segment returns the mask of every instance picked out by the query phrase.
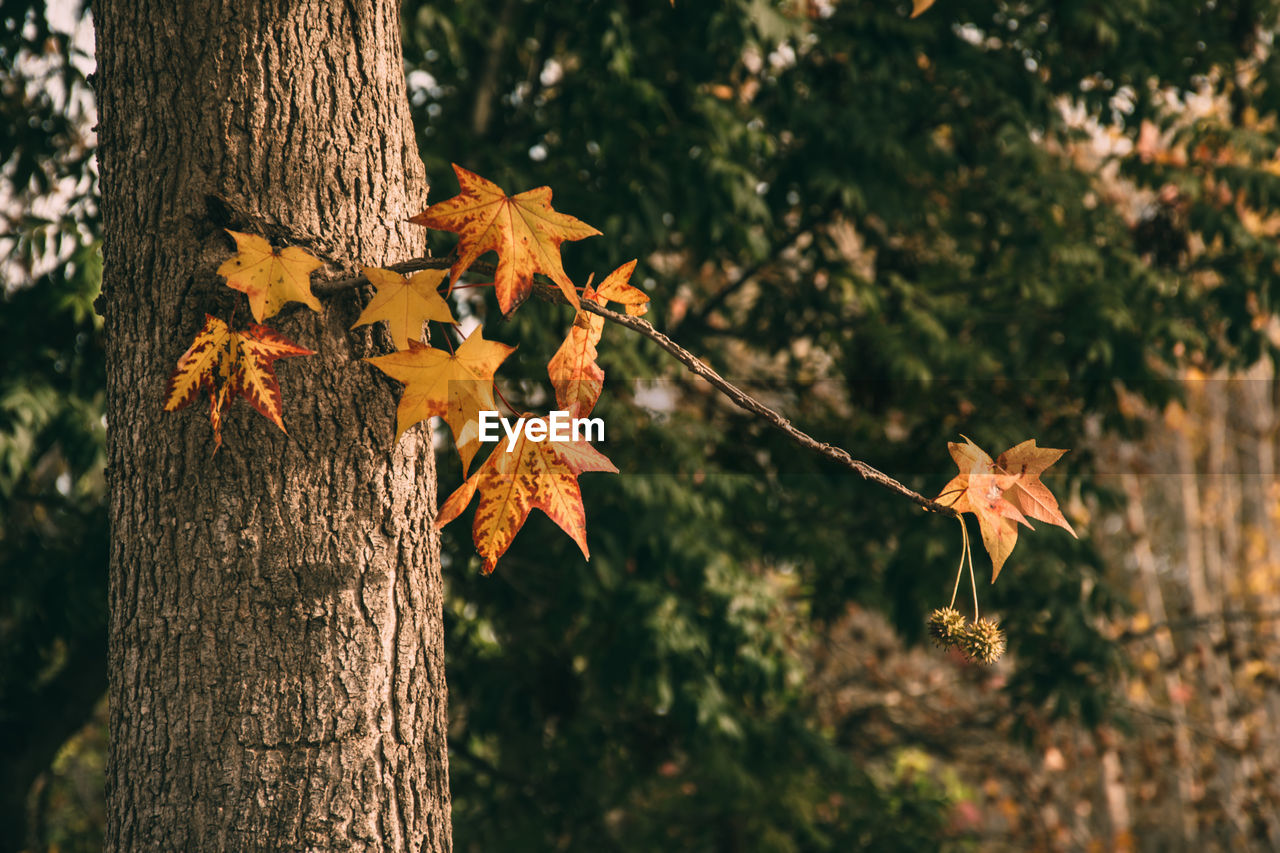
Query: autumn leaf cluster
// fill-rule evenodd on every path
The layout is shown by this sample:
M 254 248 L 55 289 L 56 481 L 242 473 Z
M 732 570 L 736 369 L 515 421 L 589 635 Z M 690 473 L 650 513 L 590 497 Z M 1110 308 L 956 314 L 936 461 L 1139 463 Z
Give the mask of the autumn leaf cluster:
M 167 383 L 163 407 L 169 413 L 189 405 L 202 392 L 209 395 L 215 451 L 221 446 L 224 411 L 239 396 L 284 431 L 282 399 L 273 364 L 279 358 L 315 354 L 260 323 L 278 313 L 288 302 L 301 302 L 317 312 L 322 307 L 311 291 L 310 275 L 322 262 L 298 247 L 275 250 L 260 236 L 228 231 L 236 243 L 237 253 L 219 267 L 218 274 L 226 278 L 226 286 L 246 294 L 255 322 L 243 331 L 232 331 L 227 323 L 210 315 L 186 352 L 180 358 Z
M 993 584 L 1017 542 L 1019 525 L 1031 528 L 1028 517 L 1064 528 L 1075 537 L 1075 532 L 1060 510 L 1056 498 L 1039 479 L 1067 450 L 1037 447 L 1034 439 L 1026 440 L 1007 450 L 994 460 L 966 436 L 964 444 L 948 442 L 949 450 L 960 471 L 943 489 L 936 500 L 960 513 L 972 513 L 977 517 L 984 546 L 993 562 Z
M 595 228 L 551 207 L 552 190 L 542 187 L 511 196 L 490 181 L 455 165 L 460 193 L 411 217 L 414 223 L 459 235 L 450 270 L 426 269 L 407 276 L 393 270 L 365 266 L 362 273 L 376 291 L 352 327 L 384 322 L 396 351 L 364 360 L 404 386 L 395 415 L 396 440 L 418 423 L 439 416 L 448 425 L 466 473 L 481 449 L 479 413 L 496 410 L 502 395 L 494 388 L 495 374 L 515 347 L 485 339 L 480 327 L 463 338 L 447 298 L 460 278 L 489 250 L 498 255 L 492 283 L 501 312 L 507 317 L 527 300 L 538 274 L 547 277 L 577 312 L 562 343 L 547 365 L 557 405 L 575 418 L 590 414 L 602 392 L 604 373 L 596 360 L 604 319 L 582 308 L 583 300 L 599 306 L 615 301 L 633 316 L 647 311 L 648 296 L 628 283 L 637 261 L 622 264 L 594 288 L 590 278 L 581 294 L 562 267 L 561 244 L 600 234 Z M 291 301 L 322 310 L 310 286 L 310 275 L 322 263 L 301 248 L 274 249 L 261 237 L 231 232 L 238 252 L 218 269 L 229 287 L 246 294 L 255 323 L 239 333 L 211 315 L 170 375 L 163 409 L 176 412 L 204 392 L 209 394 L 216 449 L 220 444 L 224 408 L 239 395 L 284 431 L 282 396 L 271 365 L 280 357 L 313 354 L 260 324 Z M 457 517 L 479 492 L 472 533 L 486 573 L 491 572 L 533 509 L 540 509 L 565 530 L 589 558 L 578 475 L 590 471 L 618 471 L 605 456 L 585 442 L 537 442 L 522 436 L 512 449 L 497 448 L 445 503 L 436 524 L 442 526 Z M 445 350 L 423 342 L 424 327 L 437 322 Z

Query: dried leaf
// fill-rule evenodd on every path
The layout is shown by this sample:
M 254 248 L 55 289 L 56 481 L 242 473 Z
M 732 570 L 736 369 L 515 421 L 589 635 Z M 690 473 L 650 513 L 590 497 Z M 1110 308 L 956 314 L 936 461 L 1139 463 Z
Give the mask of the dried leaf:
M 584 417 L 592 410 L 602 391 L 604 372 L 596 362 L 598 345 L 603 330 L 604 318 L 579 309 L 566 338 L 548 364 L 548 373 L 554 388 L 557 406 L 575 417 Z M 598 302 L 596 292 L 588 285 L 582 299 Z
M 1040 475 L 1068 451 L 1062 449 L 1038 448 L 1034 439 L 1023 442 L 1001 454 L 996 461 L 997 468 L 1015 478 L 1005 496 L 1027 516 L 1064 528 L 1075 537 L 1076 533 L 1060 511 L 1058 502 L 1054 496 L 1040 480 Z
M 476 329 L 453 353 L 427 347 L 410 339 L 408 350 L 365 360 L 405 386 L 397 411 L 397 439 L 411 426 L 432 416 L 442 416 L 449 425 L 466 471 L 479 448 L 478 433 L 478 415 L 481 410 L 494 410 L 493 379 L 496 370 L 515 348 L 500 343 L 484 340 L 480 329 Z
M 938 502 L 951 506 L 959 512 L 971 512 L 977 516 L 984 545 L 993 562 L 993 584 L 1017 542 L 1019 523 L 1031 527 L 1019 509 L 1003 497 L 1006 489 L 1012 486 L 1018 477 L 999 471 L 991 458 L 969 439 L 965 438 L 965 444 L 948 443 L 948 447 L 960 473 L 946 485 L 938 497 Z
M 473 523 L 473 538 L 478 552 L 484 561 L 482 572 L 490 574 L 525 522 L 531 509 L 540 509 L 561 527 L 579 546 L 585 558 L 589 559 L 585 516 L 577 476 L 588 471 L 618 471 L 605 456 L 585 442 L 530 441 L 522 434 L 510 452 L 500 447 L 496 448 L 477 471 L 444 502 L 436 522 L 437 527 L 443 527 L 463 511 L 478 490 L 481 495 Z
M 430 207 L 409 220 L 418 224 L 459 234 L 458 259 L 450 270 L 451 285 L 484 252 L 494 250 L 500 257 L 493 283 L 503 315 L 508 315 L 522 303 L 531 290 L 534 274 L 540 272 L 554 280 L 571 304 L 578 308 L 578 296 L 562 265 L 559 246 L 564 242 L 599 235 L 599 231 L 575 218 L 555 211 L 551 206 L 552 190 L 548 187 L 541 187 L 510 197 L 497 185 L 454 164 L 453 168 L 460 184 L 460 194 Z
M 285 304 L 292 301 L 302 302 L 318 312 L 322 309 L 319 302 L 310 290 L 310 273 L 323 263 L 301 248 L 291 247 L 276 251 L 263 237 L 227 230 L 237 244 L 237 254 L 223 263 L 217 270 L 218 274 L 226 277 L 228 286 L 248 295 L 252 315 L 258 323 L 278 313 Z
M 408 278 L 389 270 L 365 267 L 362 272 L 376 288 L 375 294 L 351 328 L 383 320 L 387 322 L 396 350 L 407 350 L 410 340 L 420 340 L 424 321 L 432 320 L 444 323 L 457 324 L 448 305 L 436 289 L 446 274 L 441 270 L 423 270 Z

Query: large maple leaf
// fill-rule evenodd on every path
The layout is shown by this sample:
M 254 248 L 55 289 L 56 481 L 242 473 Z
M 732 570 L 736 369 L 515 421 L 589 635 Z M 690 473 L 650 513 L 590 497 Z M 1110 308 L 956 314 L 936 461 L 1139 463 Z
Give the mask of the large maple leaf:
M 575 417 L 584 417 L 592 410 L 602 391 L 604 372 L 596 362 L 598 345 L 603 330 L 604 318 L 578 309 L 574 322 L 560 347 L 548 363 L 548 373 L 554 389 L 557 406 Z M 598 301 L 589 283 L 582 299 L 589 301 Z
M 375 294 L 351 328 L 384 320 L 387 323 L 397 350 L 409 349 L 409 340 L 421 340 L 423 322 L 430 320 L 452 324 L 456 322 L 448 305 L 436 289 L 445 276 L 444 270 L 424 270 L 407 279 L 394 271 L 365 267 L 362 272 L 376 288 Z
M 299 346 L 273 330 L 253 323 L 246 332 L 232 332 L 225 322 L 206 314 L 206 322 L 178 363 L 167 384 L 163 407 L 165 411 L 176 411 L 191 403 L 201 391 L 208 392 L 210 401 L 210 419 L 215 437 L 215 453 L 221 444 L 221 426 L 225 409 L 238 396 L 247 400 L 254 408 L 284 431 L 281 394 L 274 372 L 273 361 L 283 357 L 310 355 L 314 352 Z
M 499 186 L 455 164 L 453 168 L 460 184 L 460 195 L 431 206 L 410 219 L 414 223 L 459 234 L 458 258 L 450 270 L 451 285 L 484 252 L 492 250 L 498 252 L 499 260 L 494 279 L 498 302 L 504 315 L 509 315 L 526 299 L 532 287 L 534 274 L 540 272 L 552 279 L 560 288 L 569 302 L 577 308 L 579 303 L 575 288 L 562 267 L 560 247 L 565 240 L 579 240 L 602 233 L 572 216 L 557 212 L 551 206 L 552 190 L 545 186 L 508 197 Z
M 1017 542 L 1019 523 L 1030 526 L 1022 512 L 1004 497 L 1006 491 L 1018 480 L 1018 476 L 1000 471 L 991 457 L 966 437 L 965 444 L 949 442 L 948 448 L 960 472 L 944 487 L 937 500 L 961 513 L 970 512 L 977 516 L 984 545 L 993 561 L 993 584 Z
M 453 353 L 427 347 L 410 339 L 408 350 L 364 359 L 405 386 L 397 411 L 397 439 L 411 426 L 432 416 L 442 416 L 449 425 L 466 471 L 479 448 L 478 419 L 480 410 L 494 410 L 493 379 L 496 369 L 516 348 L 484 339 L 478 327 Z
M 237 253 L 218 268 L 218 274 L 226 277 L 228 286 L 248 295 L 252 315 L 258 323 L 278 313 L 285 304 L 292 301 L 302 302 L 318 312 L 322 309 L 319 300 L 311 293 L 310 274 L 323 263 L 301 248 L 293 247 L 275 251 L 263 237 L 228 230 L 237 245 Z
M 618 472 L 609 459 L 585 442 L 530 441 L 522 434 L 510 452 L 497 447 L 480 467 L 443 503 L 436 524 L 441 528 L 461 514 L 477 492 L 481 495 L 473 523 L 473 538 L 477 551 L 484 561 L 482 573 L 490 574 L 525 522 L 531 510 L 540 509 L 567 533 L 579 546 L 585 558 L 590 558 L 586 537 L 586 520 L 577 476 L 588 471 Z

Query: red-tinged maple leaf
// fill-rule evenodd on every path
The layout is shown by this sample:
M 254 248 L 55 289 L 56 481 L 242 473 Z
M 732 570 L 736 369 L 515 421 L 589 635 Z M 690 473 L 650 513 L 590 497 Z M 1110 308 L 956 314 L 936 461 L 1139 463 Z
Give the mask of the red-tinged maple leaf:
M 217 273 L 227 278 L 227 286 L 247 294 L 252 315 L 258 323 L 278 313 L 285 304 L 292 301 L 301 302 L 318 312 L 322 309 L 319 300 L 311 293 L 310 274 L 323 263 L 301 248 L 293 247 L 275 251 L 263 237 L 227 230 L 237 244 L 237 253 L 218 268 Z
M 397 411 L 397 439 L 412 425 L 433 416 L 443 417 L 450 427 L 466 471 L 479 448 L 478 419 L 480 410 L 494 410 L 493 377 L 499 366 L 516 348 L 484 339 L 478 327 L 453 353 L 427 347 L 410 339 L 408 350 L 365 360 L 405 386 Z
M 977 516 L 984 545 L 993 562 L 993 584 L 1017 542 L 1019 523 L 1030 526 L 1022 512 L 1004 497 L 1005 492 L 1017 481 L 1018 477 L 998 470 L 992 458 L 966 437 L 965 444 L 949 442 L 948 447 L 960 473 L 947 484 L 937 498 L 939 503 L 951 506 L 959 512 L 971 512 Z
M 496 448 L 480 467 L 442 505 L 436 524 L 441 528 L 459 515 L 479 490 L 481 496 L 473 523 L 473 538 L 477 551 L 484 561 L 482 573 L 490 574 L 525 522 L 531 509 L 540 509 L 567 533 L 579 546 L 585 558 L 590 559 L 586 537 L 586 519 L 577 477 L 587 471 L 617 472 L 616 468 L 605 456 L 585 442 L 529 441 L 522 432 L 512 451 Z
M 238 396 L 247 400 L 254 408 L 284 431 L 281 394 L 272 364 L 279 358 L 315 354 L 266 327 L 252 323 L 246 332 L 233 332 L 219 319 L 206 314 L 206 322 L 168 380 L 163 408 L 170 412 L 180 409 L 192 402 L 200 391 L 207 391 L 210 401 L 210 418 L 215 438 L 215 453 L 221 444 L 221 426 L 225 409 Z
M 603 330 L 604 318 L 579 309 L 565 339 L 548 364 L 548 373 L 554 388 L 557 406 L 575 417 L 585 417 L 593 408 L 603 389 L 604 372 L 596 362 L 598 345 Z M 584 300 L 599 302 L 589 282 L 583 296 Z
M 408 278 L 390 270 L 364 267 L 363 273 L 376 288 L 375 294 L 352 327 L 383 321 L 387 322 L 396 350 L 408 350 L 410 340 L 421 340 L 423 322 L 430 320 L 452 324 L 456 323 L 449 307 L 436 289 L 446 274 L 441 270 L 424 270 Z
M 628 283 L 638 261 L 634 260 L 619 267 L 606 277 L 597 290 L 602 300 L 617 302 L 624 305 L 626 314 L 640 317 L 648 311 L 649 296 L 641 290 Z
M 1076 533 L 1060 511 L 1058 502 L 1052 493 L 1040 480 L 1040 475 L 1068 451 L 1063 449 L 1043 448 L 1037 447 L 1033 438 L 1008 449 L 997 458 L 996 465 L 1001 471 L 1016 478 L 1005 493 L 1005 497 L 1020 509 L 1025 516 L 1064 528 L 1075 538 Z
M 431 206 L 409 220 L 418 224 L 459 234 L 458 259 L 450 270 L 451 285 L 484 252 L 494 250 L 499 256 L 494 282 L 500 308 L 507 316 L 523 302 L 531 290 L 535 273 L 544 273 L 557 284 L 571 304 L 578 308 L 579 301 L 574 287 L 561 265 L 560 245 L 567 240 L 579 240 L 602 233 L 572 216 L 557 212 L 551 206 L 552 190 L 544 186 L 509 197 L 495 184 L 454 164 L 461 191 L 457 196 Z
M 248 332 L 233 334 L 230 349 L 234 354 L 232 371 L 228 383 L 228 404 L 237 396 L 243 398 L 260 413 L 276 424 L 281 430 L 286 432 L 282 415 L 282 399 L 273 364 L 278 358 L 311 355 L 315 352 L 299 346 L 272 329 L 256 324 L 250 324 Z

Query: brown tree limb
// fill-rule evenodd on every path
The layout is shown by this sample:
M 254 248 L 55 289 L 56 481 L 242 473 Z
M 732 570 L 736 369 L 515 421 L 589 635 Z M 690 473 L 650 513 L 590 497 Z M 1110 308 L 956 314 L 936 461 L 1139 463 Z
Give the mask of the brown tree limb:
M 791 424 L 786 418 L 724 378 L 695 355 L 674 342 L 643 319 L 616 312 L 590 301 L 582 301 L 582 309 L 629 329 L 652 341 L 682 364 L 693 374 L 705 380 L 741 409 L 759 417 L 785 434 L 795 443 L 852 470 L 860 476 L 902 496 L 926 510 L 957 519 L 960 514 L 951 507 L 939 503 L 920 494 L 868 464 L 854 458 L 842 448 L 819 441 Z M 420 258 L 389 266 L 391 270 L 402 274 L 427 269 L 446 269 L 454 260 L 453 255 L 442 258 Z M 316 283 L 312 289 L 319 295 L 333 294 L 368 282 L 364 276 L 357 276 L 340 280 Z M 547 301 L 567 304 L 566 297 L 556 288 L 535 281 L 534 294 Z M 491 275 L 495 269 L 491 264 L 472 264 L 469 271 Z

